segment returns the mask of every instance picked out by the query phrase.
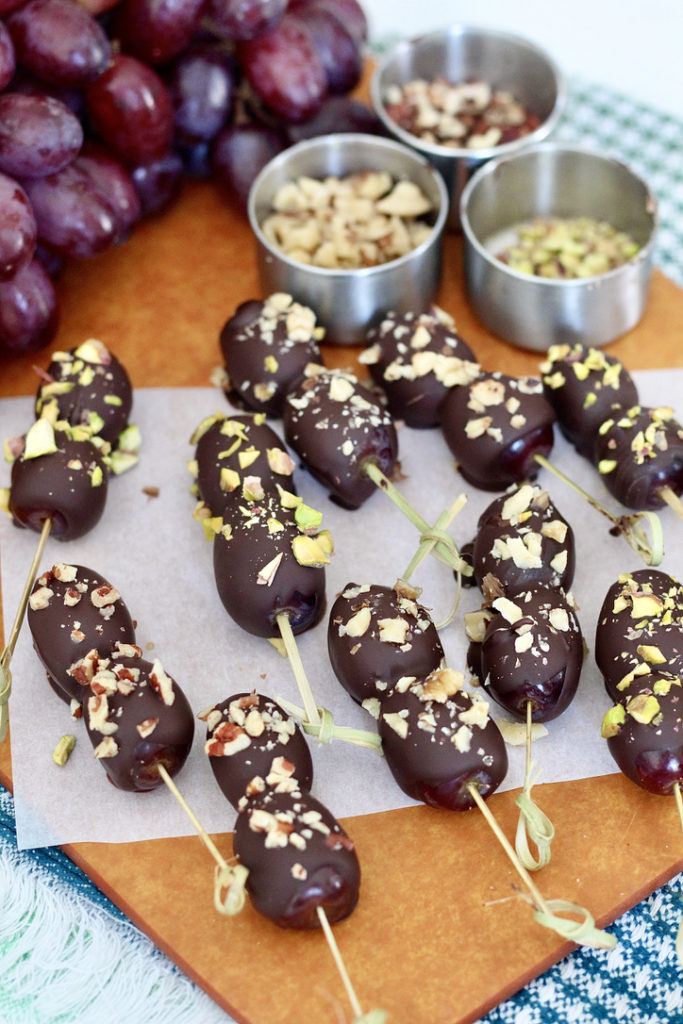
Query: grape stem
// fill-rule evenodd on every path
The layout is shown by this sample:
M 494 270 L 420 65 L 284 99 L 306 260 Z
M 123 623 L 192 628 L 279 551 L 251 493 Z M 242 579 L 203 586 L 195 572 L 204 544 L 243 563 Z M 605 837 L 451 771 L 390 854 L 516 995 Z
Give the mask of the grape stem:
M 37 573 L 39 564 L 52 526 L 52 516 L 48 516 L 43 523 L 38 543 L 21 596 L 19 604 L 7 643 L 0 657 L 0 744 L 5 738 L 9 722 L 8 707 L 12 681 L 10 669 L 10 662 L 13 655 Z
M 615 516 L 591 495 L 540 454 L 534 454 L 534 460 L 569 486 L 612 523 L 615 534 L 623 534 L 628 543 L 643 559 L 647 565 L 656 566 L 660 564 L 663 556 L 663 537 L 661 524 L 658 517 L 654 512 L 646 511 L 619 516 Z M 648 523 L 651 533 L 650 541 L 642 524 L 643 520 Z
M 543 897 L 475 786 L 471 782 L 466 788 L 481 811 L 528 891 L 531 903 L 534 908 L 534 917 L 538 923 L 554 931 L 562 937 L 576 943 L 598 948 L 613 948 L 617 941 L 615 936 L 595 928 L 593 918 L 587 910 L 569 901 L 557 899 L 547 900 Z M 584 920 L 576 921 L 558 916 L 560 912 L 573 913 L 581 916 Z
M 158 764 L 158 772 L 165 784 L 194 826 L 200 839 L 216 863 L 214 890 L 214 903 L 217 910 L 224 915 L 231 916 L 240 912 L 245 902 L 244 888 L 248 872 L 246 868 L 236 863 L 230 864 L 224 858 L 181 793 L 163 764 Z
M 522 790 L 515 802 L 520 811 L 515 839 L 515 849 L 520 860 L 528 870 L 535 871 L 548 864 L 551 858 L 551 844 L 554 837 L 554 826 L 546 814 L 536 805 L 531 796 L 533 763 L 531 759 L 532 731 L 532 701 L 526 701 L 526 752 L 525 777 Z M 537 858 L 533 856 L 529 846 L 529 839 L 537 847 Z

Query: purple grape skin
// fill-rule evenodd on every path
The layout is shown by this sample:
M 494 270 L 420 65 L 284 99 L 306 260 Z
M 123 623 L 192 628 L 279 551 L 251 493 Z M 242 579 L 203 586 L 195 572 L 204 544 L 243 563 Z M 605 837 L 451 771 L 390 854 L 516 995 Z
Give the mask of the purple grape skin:
M 97 78 L 106 68 L 111 57 L 111 46 L 105 32 L 85 8 L 70 0 L 30 0 L 25 6 L 12 14 L 7 23 L 14 44 L 17 61 L 39 77 L 63 86 L 82 87 Z
M 28 196 L 18 183 L 10 177 L 0 173 L 0 280 L 7 280 L 11 278 L 32 259 L 35 251 L 37 236 L 36 220 Z
M 104 149 L 89 145 L 79 158 L 79 163 L 86 171 L 93 183 L 95 191 L 102 201 L 109 205 L 117 221 L 116 242 L 120 243 L 128 237 L 141 215 L 141 204 L 131 176 L 127 168 Z
M 327 9 L 314 2 L 301 8 L 295 15 L 309 33 L 325 70 L 329 93 L 340 94 L 348 92 L 357 85 L 361 77 L 363 65 L 359 46 L 342 22 Z
M 236 74 L 234 64 L 228 56 L 211 45 L 193 47 L 180 56 L 173 65 L 168 75 L 167 82 L 173 106 L 176 139 L 186 144 L 212 139 L 226 123 L 232 112 L 236 85 Z
M 70 162 L 80 151 L 83 141 L 83 131 L 80 121 L 63 103 L 51 97 L 25 94 L 18 92 L 7 92 L 0 95 L 0 170 L 20 178 L 42 177 L 60 170 Z
M 285 148 L 286 144 L 281 134 L 275 130 L 254 124 L 228 126 L 219 134 L 214 142 L 212 157 L 212 164 L 216 181 L 228 194 L 235 198 L 242 209 L 246 209 L 250 187 L 259 171 L 275 156 Z
M 300 141 L 321 135 L 348 132 L 359 132 L 367 134 L 386 135 L 386 128 L 371 108 L 361 101 L 351 96 L 333 95 L 326 99 L 318 112 L 309 120 L 295 124 L 284 125 L 284 133 L 289 144 L 295 144 Z
M 0 282 L 0 352 L 19 355 L 44 348 L 52 342 L 57 330 L 59 319 L 57 297 L 51 278 L 38 259 L 34 259 L 7 282 Z
M 119 40 L 123 51 L 147 63 L 155 65 L 169 61 L 183 51 L 190 43 L 199 24 L 204 0 L 123 0 L 115 9 L 114 31 Z
M 276 27 L 250 40 L 240 42 L 237 47 L 237 58 L 253 90 L 267 108 L 287 121 L 295 122 L 307 119 L 318 111 L 327 93 L 327 80 L 324 68 L 309 34 L 296 17 L 286 14 Z
M 94 130 L 112 152 L 129 165 L 145 164 L 162 158 L 170 149 L 173 136 L 173 113 L 170 95 L 164 83 L 155 71 L 134 57 L 119 54 L 104 74 L 86 89 L 86 106 L 90 122 Z
M 4 22 L 0 22 L 0 90 L 5 89 L 11 80 L 15 72 L 16 62 L 14 48 L 10 34 Z
M 131 177 L 141 205 L 142 217 L 152 216 L 168 208 L 178 197 L 182 189 L 183 177 L 183 164 L 180 156 L 176 153 L 171 152 L 159 160 L 132 168 Z
M 288 4 L 287 0 L 207 0 L 207 11 L 211 19 L 219 29 L 225 31 L 229 37 L 235 40 L 246 40 L 254 38 L 274 27 L 285 14 Z
M 324 8 L 341 22 L 360 48 L 368 38 L 368 22 L 364 11 L 357 0 L 290 0 L 290 9 L 296 12 L 313 5 L 319 8 Z
M 117 220 L 110 205 L 102 200 L 86 167 L 77 158 L 62 170 L 44 178 L 25 181 L 24 185 L 35 212 L 39 238 L 64 255 L 74 258 L 89 258 L 112 245 L 117 239 Z

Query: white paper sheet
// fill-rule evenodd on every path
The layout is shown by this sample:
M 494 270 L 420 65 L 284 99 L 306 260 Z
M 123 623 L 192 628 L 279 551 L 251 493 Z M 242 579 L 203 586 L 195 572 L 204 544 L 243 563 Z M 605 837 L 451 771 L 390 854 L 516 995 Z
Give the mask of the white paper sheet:
M 136 392 L 133 420 L 141 427 L 143 446 L 139 466 L 111 482 L 105 515 L 90 535 L 68 544 L 49 539 L 40 570 L 58 561 L 76 562 L 98 571 L 119 589 L 137 623 L 138 642 L 174 676 L 197 712 L 235 692 L 252 689 L 301 703 L 289 665 L 267 641 L 247 635 L 230 620 L 219 601 L 213 577 L 211 546 L 192 517 L 193 501 L 186 462 L 194 455 L 188 438 L 201 418 L 227 406 L 221 392 L 205 389 L 141 389 Z M 87 841 L 123 842 L 193 833 L 193 826 L 165 788 L 144 795 L 116 791 L 95 759 L 82 723 L 71 721 L 68 708 L 50 690 L 25 625 L 12 660 L 11 733 L 18 843 L 23 848 Z M 337 549 L 327 573 L 328 606 L 348 581 L 392 584 L 409 563 L 419 539 L 413 527 L 380 492 L 354 513 L 339 509 L 304 471 L 296 470 L 296 485 L 307 503 L 324 511 L 323 525 L 331 529 Z M 592 650 L 596 617 L 607 588 L 619 574 L 644 565 L 623 540 L 610 537 L 608 521 L 544 470 L 538 477 L 576 533 L 577 569 L 573 589 L 587 646 Z M 592 655 L 588 655 L 576 699 L 560 718 L 548 723 L 548 736 L 535 743 L 533 754 L 541 783 L 609 774 L 616 769 L 598 732 L 608 701 Z M 469 500 L 450 530 L 460 546 L 471 538 L 479 515 L 495 496 L 467 486 L 452 468 L 452 459 L 439 431 L 415 431 L 405 428 L 400 432 L 401 490 L 430 523 L 464 490 Z M 370 751 L 339 742 L 322 747 L 311 741 L 315 767 L 314 792 L 339 818 L 411 804 L 396 786 L 383 759 Z M 317 703 L 332 710 L 338 724 L 374 730 L 374 721 L 350 699 L 334 677 L 326 654 L 327 619 L 297 640 Z M 203 749 L 204 725 L 198 721 L 192 755 L 175 781 L 208 832 L 231 831 L 236 815 L 216 785 Z M 0 522 L 0 543 L 5 634 L 9 631 L 37 542 L 37 534 L 15 528 L 4 515 Z M 430 557 L 413 577 L 438 622 L 452 605 L 453 583 L 450 571 Z M 681 405 L 683 370 L 644 371 L 635 375 L 643 403 Z M 576 481 L 617 511 L 592 467 L 558 436 L 551 459 Z M 457 617 L 441 634 L 449 666 L 464 670 L 466 645 L 462 615 L 481 604 L 477 589 L 464 590 Z M 666 508 L 661 514 L 667 547 L 662 569 L 683 577 L 683 524 Z M 3 399 L 0 403 L 0 440 L 24 432 L 33 420 L 30 399 Z M 56 767 L 50 754 L 60 737 L 71 731 L 79 737 L 66 766 Z M 521 786 L 524 772 L 524 748 L 510 748 L 510 769 L 502 789 Z M 151 498 L 142 492 L 144 487 L 159 487 L 159 497 Z M 0 482 L 9 484 L 9 469 Z

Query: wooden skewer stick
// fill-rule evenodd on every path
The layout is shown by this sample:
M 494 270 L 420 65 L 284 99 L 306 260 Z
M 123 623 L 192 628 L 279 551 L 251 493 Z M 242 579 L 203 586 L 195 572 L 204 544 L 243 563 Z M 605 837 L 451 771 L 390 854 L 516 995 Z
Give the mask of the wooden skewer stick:
M 301 659 L 288 614 L 282 611 L 276 619 L 285 648 L 305 709 L 307 721 L 316 726 L 321 725 L 321 717 L 316 703 Z
M 380 1010 L 372 1010 L 368 1014 L 364 1014 L 350 979 L 347 969 L 340 952 L 324 909 L 318 905 L 316 909 L 321 927 L 324 933 L 333 958 L 355 1015 L 353 1024 L 382 1024 L 386 1019 L 386 1014 Z
M 0 743 L 4 740 L 8 726 L 8 715 L 7 706 L 11 691 L 11 681 L 10 664 L 25 615 L 29 599 L 52 525 L 52 516 L 48 516 L 43 523 L 38 543 L 23 590 L 13 624 L 5 647 L 0 657 Z
M 674 784 L 673 790 L 682 831 L 683 831 L 683 797 L 681 793 L 681 788 L 678 782 Z
M 613 948 L 616 944 L 616 937 L 605 932 L 595 928 L 593 918 L 586 909 L 565 900 L 546 900 L 542 895 L 518 857 L 484 800 L 474 785 L 470 784 L 467 788 L 472 798 L 481 811 L 528 891 L 536 919 L 540 924 L 553 930 L 562 937 L 571 941 L 596 948 Z M 579 922 L 558 916 L 558 911 L 574 912 L 583 916 L 583 920 Z
M 230 865 L 222 855 L 183 796 L 165 767 L 159 763 L 158 770 L 161 778 L 193 824 L 202 842 L 215 861 L 217 866 L 215 881 L 214 903 L 219 912 L 231 916 L 239 912 L 244 904 L 244 885 L 248 872 L 242 865 Z M 221 898 L 220 892 L 227 887 L 228 891 L 225 898 Z
M 536 454 L 534 460 L 570 487 L 613 524 L 613 531 L 617 534 L 623 534 L 628 543 L 643 559 L 647 565 L 655 566 L 660 564 L 663 556 L 663 536 L 661 524 L 657 515 L 651 511 L 645 511 L 619 516 L 615 516 L 592 496 L 543 456 Z M 642 525 L 642 521 L 648 522 L 652 539 L 648 538 Z
M 679 518 L 683 519 L 683 502 L 679 496 L 669 487 L 661 487 L 658 492 L 661 497 L 672 510 L 677 514 Z

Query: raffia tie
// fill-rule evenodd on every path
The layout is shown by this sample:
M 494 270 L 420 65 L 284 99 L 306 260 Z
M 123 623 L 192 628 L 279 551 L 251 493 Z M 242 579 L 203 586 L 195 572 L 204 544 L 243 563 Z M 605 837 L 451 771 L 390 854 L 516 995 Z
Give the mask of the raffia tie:
M 388 1018 L 388 1015 L 386 1011 L 378 1009 L 374 1009 L 354 1018 L 352 1024 L 385 1024 Z
M 545 909 L 534 907 L 534 918 L 539 924 L 553 930 L 562 937 L 577 944 L 597 948 L 612 949 L 618 944 L 616 936 L 595 927 L 595 920 L 587 909 L 569 901 L 561 899 L 545 900 Z M 582 920 L 578 921 L 558 916 L 562 913 L 573 913 L 581 916 Z
M 313 724 L 306 716 L 305 710 L 295 705 L 279 695 L 277 701 L 287 713 L 296 717 L 301 721 L 301 727 L 306 734 L 314 736 L 321 743 L 328 743 L 336 739 L 373 750 L 381 755 L 381 741 L 378 734 L 369 731 L 336 725 L 331 710 L 321 707 L 317 708 L 321 721 Z
M 515 839 L 515 848 L 518 856 L 527 870 L 535 871 L 547 865 L 551 858 L 551 845 L 555 832 L 552 822 L 531 797 L 532 781 L 528 780 L 515 801 L 520 811 Z M 537 847 L 537 858 L 533 856 L 529 844 L 529 839 Z
M 235 916 L 241 912 L 245 903 L 245 887 L 249 869 L 240 864 L 229 864 L 225 863 L 222 867 L 216 866 L 214 872 L 214 907 L 222 916 Z

